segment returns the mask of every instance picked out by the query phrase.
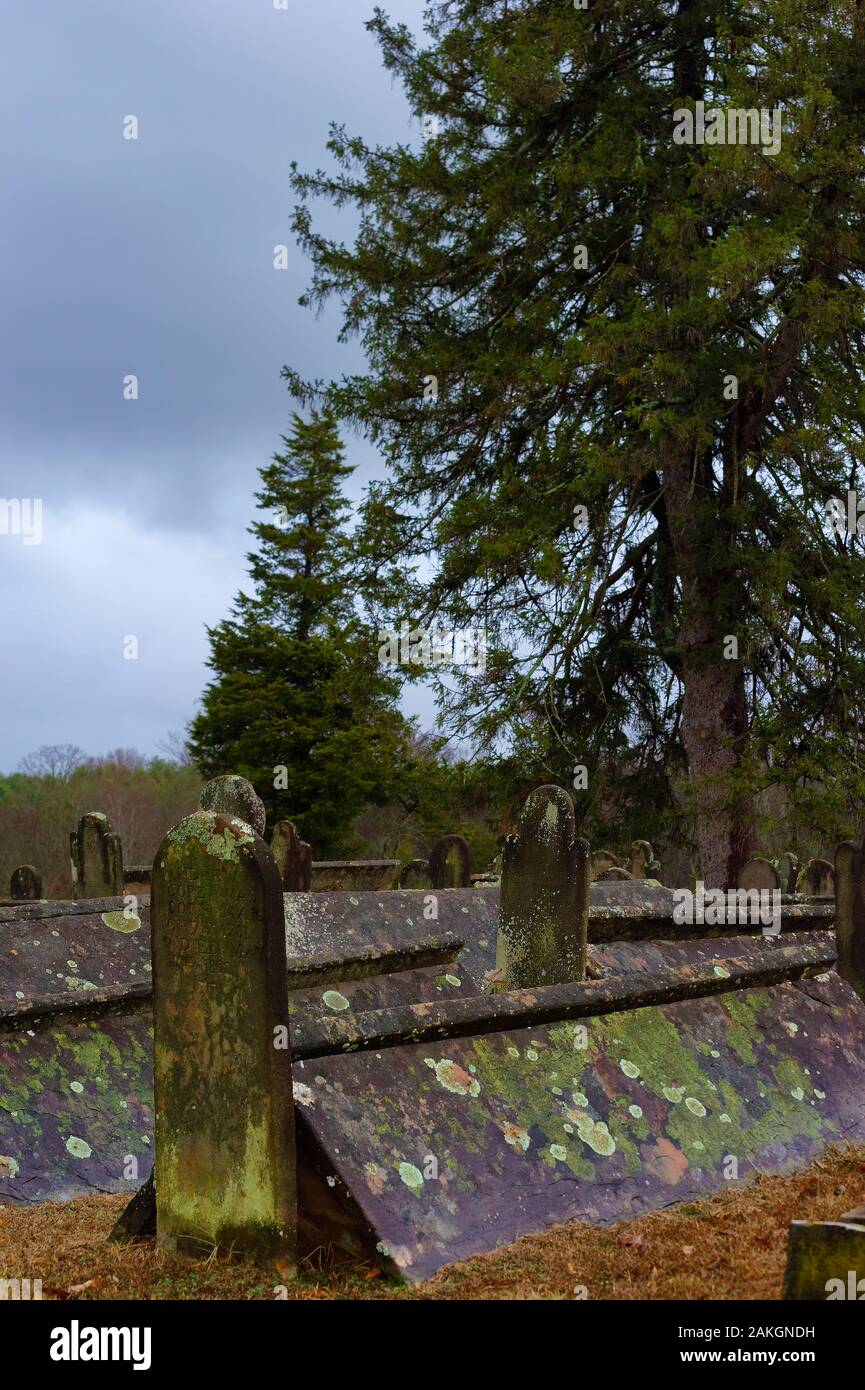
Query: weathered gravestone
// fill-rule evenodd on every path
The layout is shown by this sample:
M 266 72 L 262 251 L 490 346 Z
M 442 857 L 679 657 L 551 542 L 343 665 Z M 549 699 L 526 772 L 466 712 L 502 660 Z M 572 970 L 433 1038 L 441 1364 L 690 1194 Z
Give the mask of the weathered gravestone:
M 777 862 L 780 889 L 783 894 L 794 894 L 797 890 L 797 879 L 801 865 L 798 856 L 790 850 L 782 854 Z
M 77 831 L 70 833 L 72 881 L 72 897 L 79 900 L 123 895 L 124 875 L 122 845 L 119 835 L 112 833 L 107 816 L 101 812 L 90 812 L 81 817 Z
M 742 889 L 755 889 L 763 891 L 779 890 L 780 884 L 778 872 L 772 862 L 765 857 L 755 856 L 746 862 L 739 871 L 738 887 Z
M 429 859 L 429 874 L 432 887 L 437 890 L 449 888 L 468 888 L 471 884 L 471 877 L 473 870 L 473 855 L 467 842 L 461 835 L 448 835 L 439 840 L 431 852 Z
M 835 857 L 835 928 L 838 956 L 838 971 L 865 1002 L 865 844 L 861 846 L 853 841 L 845 841 L 837 846 Z
M 258 835 L 263 836 L 266 822 L 266 809 L 251 783 L 241 776 L 231 774 L 218 777 L 209 781 L 201 792 L 199 803 L 200 809 L 234 816 L 248 823 Z
M 635 840 L 630 847 L 630 854 L 627 868 L 632 878 L 637 879 L 657 878 L 660 868 L 660 863 L 654 855 L 651 844 L 644 840 Z
M 501 971 L 506 989 L 522 989 L 585 979 L 590 875 L 589 843 L 576 837 L 573 803 L 567 792 L 556 786 L 543 786 L 529 795 L 520 816 L 517 833 L 507 837 L 503 852 L 499 929 L 495 969 Z
M 268 1260 L 294 1261 L 296 1238 L 295 1162 L 282 882 L 272 853 L 246 820 L 200 810 L 170 830 L 155 858 L 152 888 L 153 977 L 157 1238 L 165 1246 L 207 1255 L 214 1247 Z
M 282 820 L 275 826 L 271 840 L 271 849 L 280 872 L 284 892 L 307 892 L 311 890 L 312 868 L 312 847 L 300 838 L 294 825 L 290 820 Z
M 399 873 L 397 884 L 399 889 L 405 889 L 432 888 L 432 883 L 430 878 L 428 861 L 421 858 L 416 858 L 403 865 Z
M 619 866 L 609 866 L 598 872 L 595 877 L 595 882 L 633 881 L 633 876 L 626 868 Z
M 832 864 L 826 859 L 815 858 L 808 861 L 798 874 L 796 882 L 796 891 L 804 895 L 822 897 L 835 897 L 835 872 Z
M 10 883 L 10 895 L 13 899 L 30 900 L 37 900 L 42 898 L 42 879 L 36 868 L 31 865 L 21 865 L 12 872 Z
M 612 851 L 605 849 L 600 849 L 591 853 L 590 859 L 593 878 L 597 878 L 601 873 L 610 868 L 617 868 L 622 867 L 620 859 Z

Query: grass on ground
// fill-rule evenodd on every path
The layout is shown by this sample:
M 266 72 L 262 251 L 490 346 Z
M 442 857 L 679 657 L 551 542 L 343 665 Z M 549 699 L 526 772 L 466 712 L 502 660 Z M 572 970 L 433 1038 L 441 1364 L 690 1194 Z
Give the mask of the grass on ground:
M 499 1299 L 574 1299 L 581 1286 L 589 1299 L 778 1299 L 785 1265 L 788 1223 L 793 1219 L 831 1220 L 865 1200 L 865 1149 L 849 1147 L 829 1152 L 803 1172 L 785 1177 L 762 1177 L 702 1201 L 673 1206 L 605 1229 L 572 1222 L 448 1268 L 416 1288 L 395 1285 L 373 1265 L 321 1250 L 304 1261 L 299 1277 L 286 1286 L 288 1299 Z M 44 1299 L 273 1299 L 275 1279 L 249 1264 L 213 1259 L 202 1261 L 167 1254 L 150 1243 L 122 1247 L 107 1240 L 108 1233 L 126 1201 L 124 1197 L 98 1196 L 28 1208 L 0 1206 L 0 1278 L 41 1278 Z

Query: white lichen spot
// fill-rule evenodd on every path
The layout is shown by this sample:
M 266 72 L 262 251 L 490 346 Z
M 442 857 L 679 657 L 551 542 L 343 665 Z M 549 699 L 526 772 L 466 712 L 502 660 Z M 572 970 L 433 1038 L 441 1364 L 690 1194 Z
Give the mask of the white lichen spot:
M 629 1112 L 633 1118 L 638 1119 L 642 1118 L 643 1114 L 642 1108 L 638 1105 L 632 1103 L 628 1108 Z
M 663 1094 L 668 1101 L 673 1104 L 680 1104 L 684 1097 L 684 1087 L 677 1086 L 671 1087 L 663 1087 Z
M 537 1061 L 539 1056 L 536 1050 L 532 1048 L 528 1048 L 526 1051 L 526 1058 L 531 1061 Z
M 625 1075 L 632 1079 L 636 1079 L 640 1074 L 639 1068 L 632 1062 L 627 1059 L 620 1060 L 620 1068 Z
M 322 998 L 325 1005 L 330 1009 L 337 1012 L 341 1012 L 350 1008 L 350 1003 L 348 999 L 338 991 L 334 990 L 328 990 L 323 993 Z
M 524 1152 L 528 1150 L 530 1142 L 530 1135 L 526 1129 L 511 1122 L 501 1122 L 501 1129 L 506 1142 L 512 1147 Z
M 452 986 L 457 987 L 461 986 L 462 982 L 459 977 L 451 974 L 447 974 L 443 977 L 447 983 Z
M 607 1124 L 602 1121 L 593 1121 L 589 1115 L 578 1117 L 577 1124 L 577 1131 L 581 1140 L 585 1143 L 595 1152 L 603 1156 L 609 1156 L 616 1151 L 615 1141 L 608 1128 Z
M 721 1123 L 730 1124 L 732 1123 L 731 1117 L 725 1112 L 720 1114 L 719 1119 Z
M 508 1054 L 513 1058 L 518 1059 L 520 1055 L 519 1049 L 512 1045 L 508 1045 L 507 1050 Z
M 707 1112 L 705 1106 L 697 1099 L 693 1097 L 688 1097 L 685 1101 L 685 1105 L 688 1110 L 696 1116 L 700 1117 L 704 1117 Z
M 74 1093 L 79 1094 L 83 1093 L 84 1089 L 84 1085 L 79 1081 L 76 1080 L 69 1083 L 71 1089 Z
M 311 1087 L 305 1083 L 293 1082 L 293 1095 L 295 1102 L 306 1107 L 313 1107 L 315 1104 L 315 1097 Z
M 0 1155 L 0 1174 L 6 1175 L 7 1174 L 13 1179 L 17 1177 L 20 1167 L 16 1159 L 11 1156 Z
M 574 1106 L 583 1109 L 588 1108 L 589 1103 L 587 1098 L 581 1091 L 574 1091 L 572 1094 L 572 1102 Z
M 66 1142 L 66 1148 L 69 1153 L 78 1158 L 86 1159 L 90 1157 L 92 1153 L 91 1146 L 84 1140 L 75 1136 L 71 1136 Z
M 817 1099 L 824 1100 L 826 1099 L 826 1095 L 827 1094 L 816 1088 L 814 1090 L 814 1094 Z
M 797 1087 L 792 1088 L 790 1093 L 795 1100 L 800 1101 L 804 1099 L 804 1092 L 802 1088 L 797 1086 Z
M 563 1162 L 567 1160 L 567 1151 L 563 1146 L 556 1144 L 552 1144 L 549 1149 L 550 1155 L 557 1161 Z
M 722 978 L 730 978 L 730 972 L 724 967 L 718 964 L 713 967 L 715 976 Z

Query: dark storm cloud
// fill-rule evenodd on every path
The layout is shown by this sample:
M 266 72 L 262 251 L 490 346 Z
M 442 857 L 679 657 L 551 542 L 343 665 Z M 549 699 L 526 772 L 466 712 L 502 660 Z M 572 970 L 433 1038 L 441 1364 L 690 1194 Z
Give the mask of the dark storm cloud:
M 0 535 L 4 650 L 27 653 L 15 691 L 7 695 L 0 735 L 0 767 L 10 768 L 36 743 L 75 741 L 91 751 L 128 743 L 149 752 L 167 728 L 185 723 L 206 677 L 203 624 L 221 618 L 242 579 L 257 468 L 277 446 L 292 407 L 279 374 L 284 361 L 315 375 L 357 367 L 357 348 L 336 345 L 336 316 L 315 317 L 295 303 L 310 270 L 290 240 L 290 162 L 309 168 L 325 163 L 328 121 L 343 121 L 372 141 L 401 140 L 418 131 L 363 25 L 373 0 L 292 0 L 287 11 L 275 10 L 270 0 L 56 1 L 4 7 L 2 254 L 1 497 L 44 499 L 44 540 L 26 547 L 21 536 Z M 391 14 L 419 29 L 422 0 L 393 0 Z M 369 448 L 350 442 L 359 482 L 378 466 Z M 141 634 L 139 662 L 122 660 L 123 636 Z M 281 242 L 291 249 L 288 271 L 273 270 L 273 246 Z M 139 377 L 139 400 L 124 402 L 121 383 L 128 372 Z M 122 121 L 129 114 L 139 118 L 139 140 L 123 140 Z

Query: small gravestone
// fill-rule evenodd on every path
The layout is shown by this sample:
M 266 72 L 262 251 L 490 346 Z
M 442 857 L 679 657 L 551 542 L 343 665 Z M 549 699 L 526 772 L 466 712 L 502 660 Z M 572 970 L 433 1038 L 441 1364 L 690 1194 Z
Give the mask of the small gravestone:
M 778 872 L 772 862 L 764 857 L 757 856 L 747 861 L 742 867 L 739 873 L 738 888 L 743 889 L 756 889 L 762 891 L 771 891 L 779 889 L 780 884 Z
M 283 898 L 279 871 L 266 843 L 240 818 L 200 810 L 170 830 L 154 861 L 152 889 L 155 1127 L 155 1176 L 158 1241 L 166 1247 L 205 1255 L 217 1247 L 268 1261 L 293 1262 L 296 1242 L 296 1186 Z
M 636 840 L 631 844 L 629 861 L 627 867 L 632 878 L 637 879 L 656 878 L 660 870 L 660 863 L 656 860 L 650 843 L 644 840 Z
M 312 847 L 300 838 L 294 825 L 290 820 L 282 820 L 275 826 L 271 840 L 271 848 L 280 872 L 284 892 L 307 892 L 311 890 L 312 867 Z
M 402 866 L 399 872 L 397 883 L 398 889 L 415 889 L 432 887 L 429 870 L 428 861 L 417 857 Z
M 471 877 L 473 870 L 473 855 L 467 842 L 461 835 L 448 835 L 439 840 L 432 850 L 429 860 L 429 875 L 432 888 L 437 890 L 449 888 L 467 888 L 471 886 Z
M 70 843 L 72 878 L 72 898 L 80 900 L 94 898 L 122 896 L 124 889 L 124 876 L 122 846 L 119 835 L 112 833 L 107 816 L 100 812 L 90 812 L 82 816 L 77 831 L 70 833 Z
M 596 878 L 607 869 L 613 867 L 621 867 L 621 861 L 613 852 L 606 849 L 601 849 L 591 853 L 591 869 L 593 878 Z
M 499 930 L 495 965 L 507 989 L 522 989 L 585 979 L 590 875 L 589 843 L 576 837 L 573 804 L 569 795 L 557 786 L 544 786 L 530 794 L 523 808 L 516 833 L 507 837 L 503 851 Z
M 777 867 L 781 892 L 785 894 L 793 894 L 797 892 L 797 880 L 800 868 L 800 862 L 796 854 L 789 851 L 782 853 L 777 862 Z
M 251 783 L 241 776 L 231 774 L 218 777 L 209 781 L 202 790 L 198 804 L 202 810 L 234 816 L 248 823 L 258 835 L 263 836 L 266 822 L 266 809 Z
M 799 873 L 796 882 L 796 891 L 804 895 L 822 897 L 835 897 L 835 872 L 833 866 L 828 860 L 816 858 L 809 860 Z
M 24 900 L 37 900 L 42 898 L 42 879 L 36 868 L 31 865 L 21 865 L 12 872 L 10 883 L 10 895 L 13 899 Z
M 633 876 L 626 868 L 619 866 L 610 866 L 595 875 L 595 881 L 599 882 L 622 881 L 633 881 Z

